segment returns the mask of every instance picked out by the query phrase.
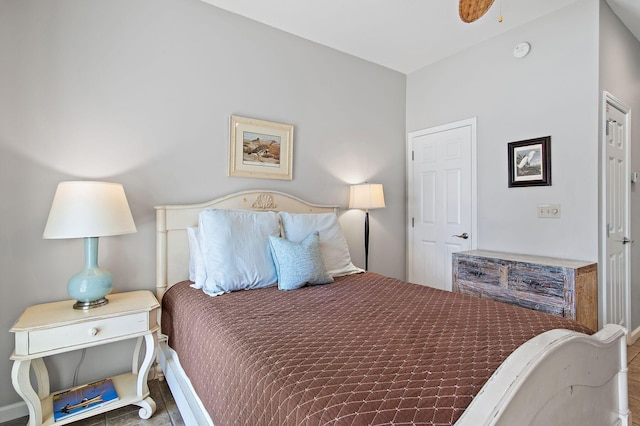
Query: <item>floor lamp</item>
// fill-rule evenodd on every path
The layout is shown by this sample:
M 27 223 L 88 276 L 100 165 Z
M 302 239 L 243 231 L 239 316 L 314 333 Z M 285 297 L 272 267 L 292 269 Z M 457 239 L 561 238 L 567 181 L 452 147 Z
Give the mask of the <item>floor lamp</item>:
M 369 209 L 384 208 L 385 206 L 383 188 L 383 184 L 373 184 L 363 183 L 365 184 L 352 185 L 350 189 L 349 208 L 354 209 L 360 209 L 365 210 L 364 246 L 365 248 L 365 270 L 368 270 L 369 227 Z

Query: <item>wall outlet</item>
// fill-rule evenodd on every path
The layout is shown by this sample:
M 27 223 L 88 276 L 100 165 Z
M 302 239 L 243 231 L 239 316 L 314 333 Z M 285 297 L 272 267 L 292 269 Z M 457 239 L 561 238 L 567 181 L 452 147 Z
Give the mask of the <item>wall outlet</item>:
M 560 218 L 561 215 L 560 204 L 541 204 L 537 206 L 537 218 Z

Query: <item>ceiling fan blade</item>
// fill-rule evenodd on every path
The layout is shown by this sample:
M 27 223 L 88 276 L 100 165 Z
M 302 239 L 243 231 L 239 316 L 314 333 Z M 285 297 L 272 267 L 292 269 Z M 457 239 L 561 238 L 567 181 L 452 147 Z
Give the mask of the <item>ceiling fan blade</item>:
M 492 5 L 494 2 L 494 0 L 459 0 L 459 15 L 462 21 L 468 23 L 474 22 L 484 15 Z

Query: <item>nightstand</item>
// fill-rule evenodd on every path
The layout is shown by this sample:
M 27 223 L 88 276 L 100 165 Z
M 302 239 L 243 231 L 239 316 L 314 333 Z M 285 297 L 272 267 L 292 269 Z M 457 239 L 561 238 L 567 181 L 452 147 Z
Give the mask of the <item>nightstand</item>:
M 72 309 L 74 300 L 42 304 L 27 308 L 9 331 L 15 333 L 15 349 L 13 354 L 12 381 L 14 388 L 26 403 L 29 411 L 29 426 L 58 424 L 62 425 L 131 404 L 140 406 L 139 416 L 146 420 L 155 412 L 156 404 L 149 395 L 147 377 L 156 354 L 158 324 L 157 319 L 159 303 L 150 291 L 135 291 L 108 295 L 109 303 L 105 306 L 84 311 Z M 54 422 L 52 396 L 50 392 L 49 377 L 43 358 L 48 356 L 85 348 L 93 347 L 133 338 L 137 338 L 131 372 L 112 377 L 119 399 L 108 404 Z M 30 380 L 31 367 L 37 384 L 37 390 L 33 389 Z M 145 348 L 143 361 L 139 363 L 143 342 Z

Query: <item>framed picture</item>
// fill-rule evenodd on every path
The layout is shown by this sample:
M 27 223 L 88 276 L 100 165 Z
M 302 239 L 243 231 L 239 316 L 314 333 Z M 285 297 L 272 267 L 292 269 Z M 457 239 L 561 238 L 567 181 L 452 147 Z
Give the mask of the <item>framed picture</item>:
M 508 187 L 536 186 L 551 186 L 551 137 L 547 136 L 539 138 L 508 143 Z
M 231 116 L 230 127 L 229 166 L 228 176 L 273 179 L 292 180 L 293 126 L 289 125 L 236 116 Z

